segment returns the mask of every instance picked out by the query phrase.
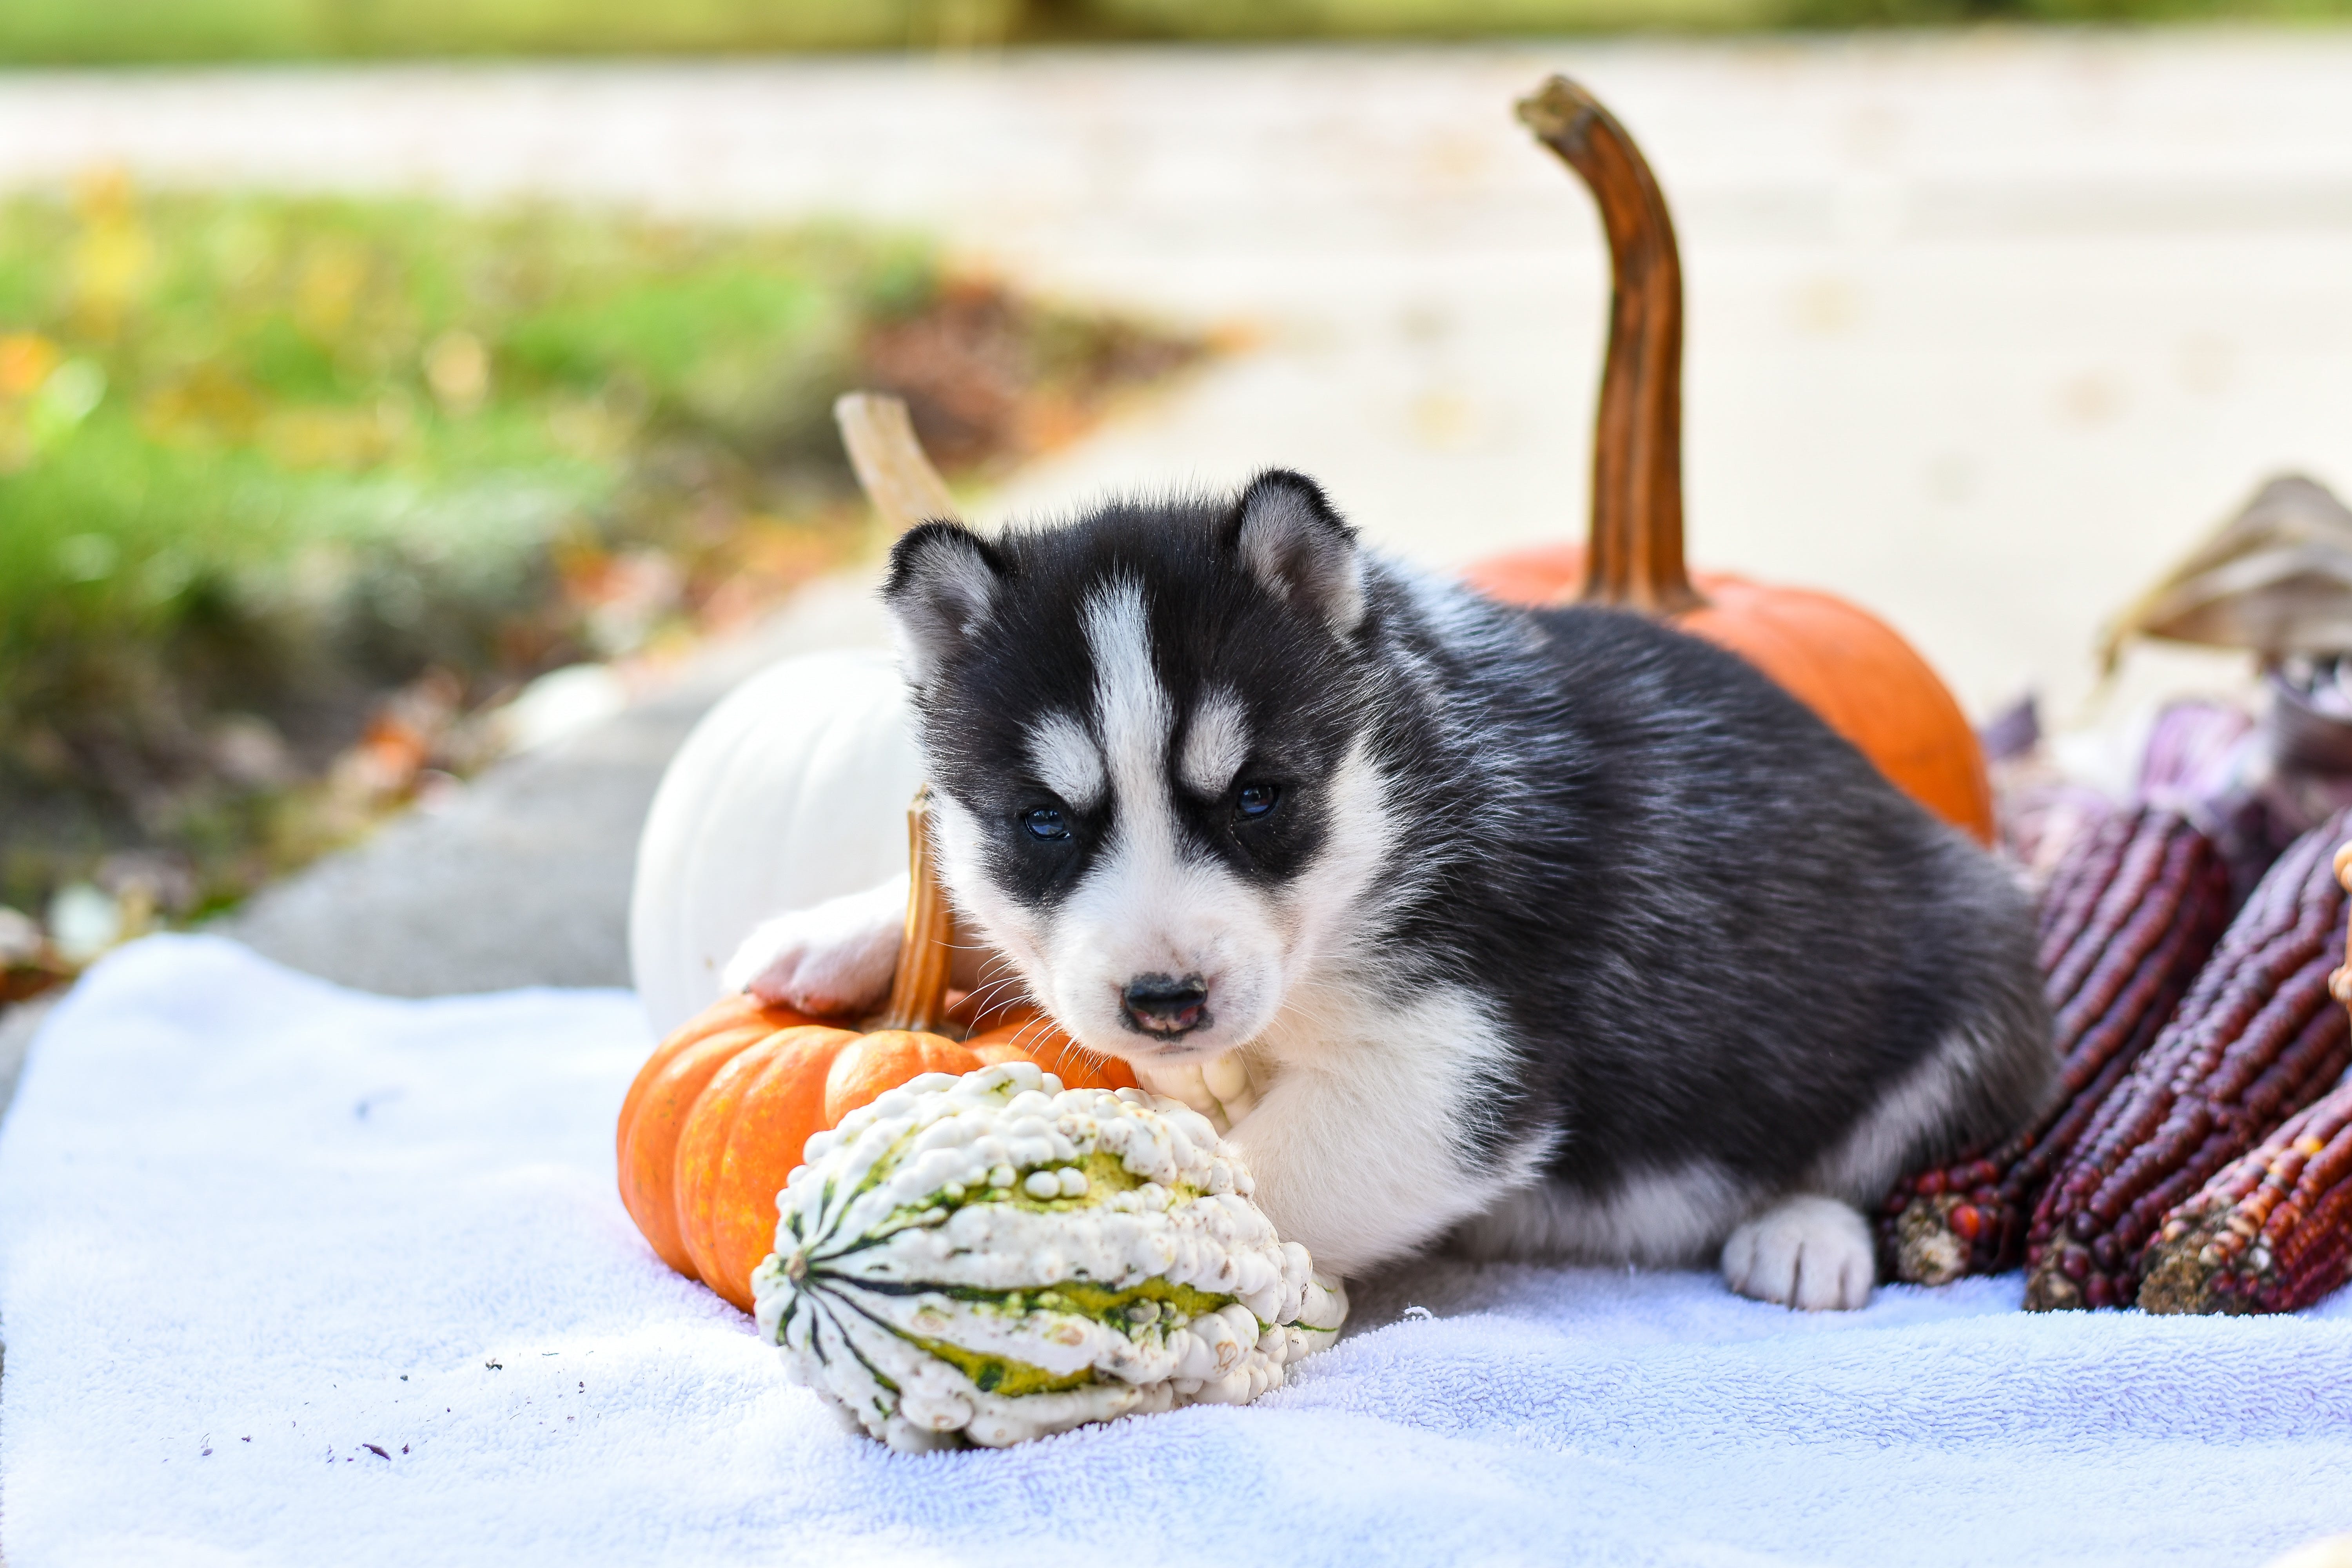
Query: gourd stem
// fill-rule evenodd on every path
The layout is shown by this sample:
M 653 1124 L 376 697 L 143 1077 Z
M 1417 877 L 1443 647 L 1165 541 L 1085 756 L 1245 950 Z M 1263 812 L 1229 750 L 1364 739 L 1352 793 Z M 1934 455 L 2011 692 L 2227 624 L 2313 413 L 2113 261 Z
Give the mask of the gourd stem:
M 1581 179 L 1595 200 L 1611 251 L 1612 272 L 1612 318 L 1595 434 L 1585 602 L 1632 608 L 1655 616 L 1677 614 L 1706 603 L 1689 581 L 1684 557 L 1681 450 L 1682 281 L 1675 237 L 1663 194 L 1643 157 L 1623 128 L 1584 88 L 1556 75 L 1517 107 L 1519 119 Z
M 884 521 L 897 532 L 930 520 L 955 520 L 959 513 L 947 486 L 921 447 L 904 401 L 885 394 L 854 391 L 836 399 L 835 417 L 862 489 Z M 937 1032 L 945 1022 L 956 940 L 952 912 L 936 873 L 929 788 L 918 791 L 908 813 L 910 893 L 898 963 L 884 1013 L 872 1027 Z
M 877 1028 L 937 1032 L 944 1022 L 956 938 L 952 911 L 936 873 L 931 806 L 928 784 L 919 791 L 908 812 L 910 887 L 907 916 L 891 990 L 882 1016 L 873 1026 Z
M 861 391 L 844 394 L 834 404 L 835 417 L 862 489 L 892 531 L 900 533 L 925 521 L 959 519 L 958 509 L 947 486 L 922 449 L 905 402 L 892 395 Z

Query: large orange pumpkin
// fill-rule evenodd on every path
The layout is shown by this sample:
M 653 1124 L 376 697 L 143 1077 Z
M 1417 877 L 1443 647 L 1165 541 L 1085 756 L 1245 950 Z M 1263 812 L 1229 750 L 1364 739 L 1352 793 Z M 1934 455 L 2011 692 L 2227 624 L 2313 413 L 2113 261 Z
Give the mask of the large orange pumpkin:
M 625 1206 L 662 1259 L 747 1311 L 752 1307 L 749 1276 L 772 1249 L 778 1218 L 775 1195 L 801 1158 L 808 1138 L 891 1089 L 928 1071 L 960 1074 L 1004 1061 L 1033 1061 L 1070 1087 L 1121 1088 L 1136 1082 L 1124 1064 L 1093 1056 L 1034 1014 L 1022 1013 L 961 1044 L 942 1034 L 953 945 L 952 919 L 932 874 L 927 813 L 919 804 L 910 823 L 913 893 L 892 993 L 883 1017 L 869 1033 L 833 1026 L 742 995 L 724 997 L 657 1046 L 625 1096 L 617 1131 L 619 1184 Z
M 1992 804 L 1979 746 L 1962 710 L 1924 659 L 1885 624 L 1851 604 L 1819 591 L 1763 584 L 1725 574 L 1688 574 L 1684 559 L 1680 440 L 1683 291 L 1675 234 L 1663 195 L 1646 163 L 1622 127 L 1582 88 L 1558 76 L 1518 108 L 1523 121 L 1584 181 L 1595 198 L 1611 248 L 1615 291 L 1596 431 L 1589 546 L 1565 544 L 1514 552 L 1478 564 L 1465 574 L 1474 586 L 1509 602 L 1540 605 L 1579 602 L 1628 608 L 1660 617 L 1742 656 L 1798 698 L 1874 762 L 1891 781 L 1936 815 L 1990 843 Z

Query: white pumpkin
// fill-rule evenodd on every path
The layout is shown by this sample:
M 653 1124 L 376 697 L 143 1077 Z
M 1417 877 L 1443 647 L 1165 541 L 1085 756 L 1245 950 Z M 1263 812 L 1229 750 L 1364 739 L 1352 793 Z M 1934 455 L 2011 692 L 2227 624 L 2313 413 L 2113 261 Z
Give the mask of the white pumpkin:
M 728 694 L 695 728 L 664 774 L 640 840 L 629 922 L 631 965 L 637 992 L 656 1035 L 665 1036 L 721 995 L 720 971 L 753 926 L 771 916 L 872 888 L 906 870 L 906 807 L 921 782 L 922 769 L 901 679 L 890 656 L 872 650 L 833 650 L 782 660 Z

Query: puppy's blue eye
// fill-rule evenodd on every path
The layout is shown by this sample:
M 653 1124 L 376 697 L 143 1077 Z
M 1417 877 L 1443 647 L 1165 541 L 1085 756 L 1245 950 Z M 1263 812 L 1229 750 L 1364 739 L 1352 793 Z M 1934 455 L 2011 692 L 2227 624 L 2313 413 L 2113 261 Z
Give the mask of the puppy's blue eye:
M 1066 840 L 1070 835 L 1063 814 L 1059 809 L 1051 807 L 1036 807 L 1024 812 L 1020 819 L 1031 836 L 1043 840 Z
M 1238 794 L 1237 805 L 1241 814 L 1247 817 L 1262 817 L 1273 809 L 1280 794 L 1276 786 L 1269 784 L 1253 784 L 1243 787 Z

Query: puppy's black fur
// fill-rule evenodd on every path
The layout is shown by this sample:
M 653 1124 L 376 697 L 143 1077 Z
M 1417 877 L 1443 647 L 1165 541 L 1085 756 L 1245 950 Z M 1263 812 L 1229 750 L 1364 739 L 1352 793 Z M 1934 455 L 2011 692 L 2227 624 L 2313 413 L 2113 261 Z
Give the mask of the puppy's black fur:
M 1083 878 L 1116 832 L 1116 802 L 1069 812 L 1069 837 L 1046 845 L 1014 826 L 1049 795 L 1033 770 L 1023 723 L 1044 712 L 1086 712 L 1096 674 L 1076 608 L 1112 582 L 1143 585 L 1153 668 L 1173 709 L 1172 757 L 1206 693 L 1222 688 L 1245 703 L 1252 750 L 1236 781 L 1277 786 L 1280 820 L 1243 821 L 1231 800 L 1173 789 L 1186 850 L 1265 887 L 1297 878 L 1337 832 L 1332 779 L 1359 740 L 1383 777 L 1392 849 L 1360 918 L 1381 961 L 1363 981 L 1401 998 L 1437 983 L 1486 997 L 1517 1059 L 1482 1066 L 1483 1085 L 1448 1132 L 1469 1169 L 1544 1139 L 1549 1183 L 1596 1198 L 1694 1158 L 1712 1160 L 1759 1197 L 1819 1188 L 1823 1166 L 1911 1086 L 1934 1101 L 1917 1117 L 1888 1111 L 1864 1183 L 2014 1127 L 2045 1094 L 2053 1068 L 2026 898 L 1991 858 L 1911 801 L 1812 712 L 1734 654 L 1638 616 L 1591 607 L 1528 611 L 1496 605 L 1365 552 L 1310 480 L 1276 471 L 1238 498 L 1112 503 L 1068 525 L 1011 531 L 991 541 L 948 523 L 918 528 L 898 544 L 886 596 L 915 644 L 914 689 L 935 782 L 986 826 L 988 876 L 1021 904 L 1046 908 Z M 1957 1066 L 1945 1083 L 1916 1089 L 1939 1052 Z

